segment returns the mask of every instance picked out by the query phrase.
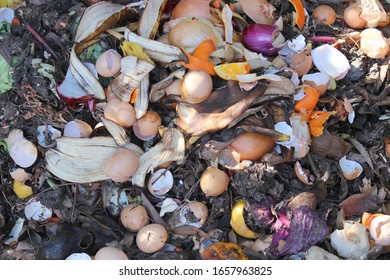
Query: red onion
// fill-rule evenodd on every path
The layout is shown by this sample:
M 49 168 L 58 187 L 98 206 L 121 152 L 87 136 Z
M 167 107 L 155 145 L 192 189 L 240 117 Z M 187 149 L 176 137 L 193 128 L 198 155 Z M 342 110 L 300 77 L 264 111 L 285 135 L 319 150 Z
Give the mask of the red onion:
M 243 30 L 242 37 L 242 41 L 244 46 L 248 49 L 252 51 L 266 55 L 272 55 L 277 53 L 281 48 L 280 44 L 275 42 L 276 40 L 279 41 L 279 36 L 282 36 L 276 25 L 256 24 L 250 24 Z M 284 43 L 284 37 L 282 41 Z

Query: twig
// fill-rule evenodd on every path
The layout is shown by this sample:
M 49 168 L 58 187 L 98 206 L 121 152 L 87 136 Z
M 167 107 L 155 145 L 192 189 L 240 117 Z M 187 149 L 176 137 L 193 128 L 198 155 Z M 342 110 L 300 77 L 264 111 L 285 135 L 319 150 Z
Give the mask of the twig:
M 24 23 L 23 26 L 40 42 L 53 57 L 56 61 L 61 61 L 61 59 L 57 53 L 48 45 L 42 37 L 42 36 L 38 34 L 38 32 L 33 29 L 28 23 Z

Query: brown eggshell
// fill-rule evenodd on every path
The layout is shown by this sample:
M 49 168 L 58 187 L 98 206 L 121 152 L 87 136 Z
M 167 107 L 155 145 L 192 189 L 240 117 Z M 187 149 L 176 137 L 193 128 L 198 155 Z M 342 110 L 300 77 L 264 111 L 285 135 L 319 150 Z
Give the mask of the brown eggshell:
M 120 71 L 121 67 L 121 59 L 122 59 L 121 55 L 117 52 L 115 50 L 111 49 L 104 52 L 97 59 L 95 64 L 98 74 L 104 77 L 112 77 L 118 73 Z
M 265 154 L 270 152 L 274 149 L 275 143 L 272 137 L 260 134 L 246 132 L 237 137 L 229 146 L 238 153 L 240 154 L 240 160 L 247 160 L 256 161 L 261 159 Z
M 94 259 L 97 260 L 128 260 L 128 258 L 126 254 L 121 250 L 116 248 L 110 247 L 104 247 L 100 249 L 99 249 L 96 254 Z
M 113 153 L 104 163 L 102 167 L 103 172 L 108 176 L 115 182 L 124 182 L 129 179 L 129 177 L 133 175 L 136 171 L 138 167 L 139 162 L 139 158 L 133 151 L 126 149 L 119 149 Z
M 153 253 L 158 251 L 163 248 L 168 239 L 168 233 L 164 226 L 157 224 L 151 224 L 145 226 L 138 231 L 136 238 L 136 242 L 137 246 L 142 252 L 147 253 Z
M 124 128 L 128 128 L 132 126 L 136 121 L 136 116 L 134 108 L 131 104 L 124 102 L 123 102 L 118 99 L 113 99 L 108 101 L 104 109 L 104 116 L 108 119 L 114 121 Z
M 346 24 L 350 27 L 355 29 L 359 29 L 364 28 L 367 23 L 366 20 L 360 17 L 362 10 L 361 5 L 358 3 L 353 3 L 347 7 L 344 11 L 343 16 L 343 18 Z
M 211 166 L 209 166 L 202 174 L 200 180 L 200 187 L 207 197 L 208 196 L 217 196 L 221 194 L 227 190 L 229 182 L 229 178 L 225 172 L 215 167 Z
M 151 139 L 158 134 L 159 128 L 162 124 L 162 121 L 158 113 L 157 113 L 153 111 L 147 111 L 143 117 L 136 121 L 136 122 L 133 127 L 133 130 L 135 134 L 138 138 L 142 140 L 147 141 Z
M 196 104 L 206 100 L 212 92 L 212 81 L 211 77 L 207 72 L 203 71 L 196 71 L 192 70 L 185 75 L 181 85 L 181 96 L 183 100 L 187 102 L 192 104 Z
M 300 53 L 291 55 L 292 62 L 290 63 L 290 67 L 296 71 L 299 77 L 301 77 L 309 72 L 312 67 L 312 59 L 311 55 L 308 55 L 303 52 Z
M 137 204 L 130 204 L 123 208 L 120 215 L 120 219 L 123 226 L 127 229 L 136 232 L 149 223 L 149 217 L 147 212 L 144 206 Z
M 335 23 L 337 15 L 336 14 L 335 10 L 331 7 L 327 5 L 320 5 L 313 10 L 312 16 L 314 20 L 317 24 L 321 24 L 330 25 Z
M 205 223 L 208 217 L 208 209 L 206 205 L 204 203 L 196 201 L 195 201 L 188 203 L 188 206 L 197 218 L 198 219 L 200 220 L 200 228 Z

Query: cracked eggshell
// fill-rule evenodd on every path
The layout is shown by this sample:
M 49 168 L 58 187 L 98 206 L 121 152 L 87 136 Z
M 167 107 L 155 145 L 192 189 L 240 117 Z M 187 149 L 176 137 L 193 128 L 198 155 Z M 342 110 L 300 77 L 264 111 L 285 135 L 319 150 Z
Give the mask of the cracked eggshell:
M 318 70 L 326 74 L 336 80 L 339 80 L 345 77 L 351 67 L 348 60 L 345 55 L 335 48 L 327 44 L 325 44 L 315 48 L 311 51 L 312 59 L 314 64 Z
M 306 169 L 302 168 L 302 167 L 299 162 L 300 161 L 296 161 L 294 168 L 295 173 L 299 180 L 305 184 L 308 185 L 313 185 L 313 183 L 310 177 L 310 172 Z
M 122 209 L 120 217 L 121 222 L 124 227 L 129 230 L 132 231 L 136 232 L 149 223 L 149 216 L 144 206 L 137 204 L 132 203 L 128 205 Z
M 377 245 L 385 246 L 389 246 L 390 244 L 390 215 L 382 215 L 380 216 L 374 217 L 374 218 L 371 222 L 369 227 L 369 231 L 371 236 L 375 241 Z
M 64 132 L 64 136 L 69 137 L 81 138 L 85 138 L 89 137 L 93 130 L 91 126 L 87 123 L 81 120 L 76 119 L 74 120 L 69 122 L 65 125 Z
M 35 145 L 30 141 L 26 139 L 21 139 L 23 140 L 18 141 L 11 146 L 10 153 L 11 158 L 13 159 L 15 163 L 21 167 L 26 168 L 32 166 L 35 162 L 37 158 L 38 154 L 38 151 Z
M 339 161 L 339 162 L 342 172 L 343 177 L 348 180 L 352 180 L 356 178 L 362 173 L 363 169 L 363 168 L 360 164 L 355 161 L 349 160 L 346 159 L 346 156 L 343 156 Z
M 102 76 L 105 77 L 112 77 L 118 73 L 121 69 L 121 61 L 122 57 L 119 53 L 112 49 L 111 49 L 102 53 L 98 58 L 95 64 L 97 73 Z
M 329 76 L 327 74 L 320 72 L 316 72 L 318 73 L 314 73 L 303 75 L 301 79 L 303 84 L 306 84 L 317 90 L 320 94 L 324 94 L 328 89 L 330 85 L 331 81 Z
M 301 77 L 309 72 L 312 67 L 312 59 L 311 55 L 307 55 L 304 51 L 301 52 L 296 54 L 292 54 L 291 56 L 291 60 L 290 67 L 296 71 L 299 77 Z
M 171 190 L 172 187 L 174 182 L 172 173 L 169 170 L 162 168 L 153 173 L 150 179 L 149 178 L 148 187 L 149 191 L 152 195 L 156 197 L 161 198 L 167 193 Z
M 144 253 L 153 253 L 158 251 L 163 248 L 166 243 L 168 239 L 168 233 L 164 226 L 157 224 L 152 224 L 145 226 L 137 233 L 136 240 L 137 247 Z
M 21 168 L 18 168 L 10 172 L 11 177 L 15 180 L 19 181 L 23 183 L 31 178 L 31 174 L 26 172 L 25 170 Z
M 163 124 L 161 118 L 158 113 L 157 113 L 153 111 L 147 111 L 144 116 L 137 120 L 133 126 L 133 131 L 134 133 L 140 140 L 147 141 L 151 139 L 157 135 L 159 131 L 159 127 Z
M 94 259 L 97 260 L 128 260 L 128 258 L 126 254 L 121 250 L 116 248 L 110 247 L 104 247 L 100 249 L 99 249 L 96 254 Z
M 74 253 L 70 255 L 64 260 L 92 260 L 90 256 L 88 254 L 84 253 Z
M 383 35 L 383 33 L 377 29 L 373 28 L 368 28 L 366 29 L 360 33 L 360 48 L 368 57 L 373 58 L 382 58 L 386 56 L 389 52 L 390 48 L 390 39 L 386 39 Z
M 330 235 L 331 245 L 337 252 L 339 256 L 348 259 L 358 259 L 369 251 L 370 245 L 367 232 L 365 227 L 360 223 L 344 223 L 344 230 L 336 230 Z
M 28 201 L 24 210 L 25 215 L 28 220 L 32 220 L 40 222 L 44 222 L 50 219 L 52 215 L 52 209 L 49 208 L 42 204 L 41 203 L 41 202 L 34 199 L 32 199 Z

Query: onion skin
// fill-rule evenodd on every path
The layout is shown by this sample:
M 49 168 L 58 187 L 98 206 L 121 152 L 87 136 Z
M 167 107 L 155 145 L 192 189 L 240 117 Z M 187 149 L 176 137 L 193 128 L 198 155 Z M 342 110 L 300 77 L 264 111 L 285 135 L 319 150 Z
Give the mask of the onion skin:
M 272 43 L 278 32 L 278 28 L 276 25 L 256 24 L 250 24 L 243 30 L 242 37 L 242 41 L 244 46 L 248 49 L 252 51 L 259 52 L 265 55 L 272 55 L 277 53 L 281 49 L 272 45 Z
M 209 0 L 181 0 L 175 7 L 172 12 L 172 19 L 175 19 L 183 17 L 200 17 L 205 18 L 209 20 L 211 19 L 211 17 L 209 9 Z

